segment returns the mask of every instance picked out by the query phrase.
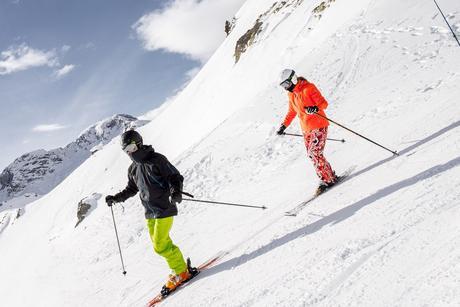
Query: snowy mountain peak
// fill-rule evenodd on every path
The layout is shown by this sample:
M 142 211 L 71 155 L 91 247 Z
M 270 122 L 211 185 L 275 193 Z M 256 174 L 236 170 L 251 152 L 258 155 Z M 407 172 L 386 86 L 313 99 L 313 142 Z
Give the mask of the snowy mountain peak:
M 76 140 L 62 148 L 58 148 L 47 151 L 42 149 L 27 153 L 18 158 L 0 173 L 0 201 L 6 201 L 15 197 L 28 193 L 43 195 L 48 192 L 58 184 L 93 153 L 109 142 L 127 129 L 139 127 L 147 123 L 147 121 L 142 121 L 132 116 L 123 114 L 118 114 L 103 120 L 89 127 L 82 132 Z
M 119 134 L 128 129 L 135 128 L 141 126 L 147 122 L 143 121 L 138 121 L 138 119 L 130 115 L 122 114 L 116 114 L 110 118 L 100 121 L 84 130 L 79 136 L 75 142 L 79 147 L 91 150 L 95 145 L 99 145 L 101 142 L 105 144 Z

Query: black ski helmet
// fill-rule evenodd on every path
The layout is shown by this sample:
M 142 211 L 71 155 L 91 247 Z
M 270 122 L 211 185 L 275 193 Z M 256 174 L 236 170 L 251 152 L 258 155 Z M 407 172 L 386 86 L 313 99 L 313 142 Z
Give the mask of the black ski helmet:
M 131 144 L 134 143 L 139 147 L 143 145 L 143 141 L 142 137 L 137 131 L 133 130 L 127 130 L 129 131 L 125 131 L 121 136 L 121 143 L 122 149 Z

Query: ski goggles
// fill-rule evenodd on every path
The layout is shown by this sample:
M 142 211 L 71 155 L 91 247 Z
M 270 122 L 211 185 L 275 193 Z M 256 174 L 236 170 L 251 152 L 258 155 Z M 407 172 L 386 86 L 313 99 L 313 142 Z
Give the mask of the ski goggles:
M 293 86 L 293 82 L 290 80 L 286 80 L 282 82 L 281 81 L 280 86 L 281 86 L 286 90 L 287 90 Z
M 123 151 L 128 154 L 134 153 L 134 152 L 138 150 L 138 147 L 136 143 L 131 143 L 129 144 L 123 148 Z

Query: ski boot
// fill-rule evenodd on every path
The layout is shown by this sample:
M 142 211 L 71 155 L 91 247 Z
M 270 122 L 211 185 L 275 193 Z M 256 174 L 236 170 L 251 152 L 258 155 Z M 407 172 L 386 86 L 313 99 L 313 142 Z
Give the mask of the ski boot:
M 341 178 L 337 176 L 336 175 L 334 179 L 332 182 L 328 183 L 322 182 L 318 187 L 315 193 L 316 197 L 317 196 L 323 193 L 330 188 L 340 181 Z
M 329 185 L 324 183 L 321 183 L 318 187 L 315 193 L 316 197 L 317 196 L 325 192 L 329 187 Z
M 183 272 L 179 274 L 175 275 L 176 274 L 170 274 L 168 280 L 161 290 L 161 294 L 164 298 L 170 294 L 178 288 L 178 287 L 187 282 L 197 275 L 200 271 L 196 268 L 191 266 L 191 262 L 189 258 L 187 258 L 187 269 Z

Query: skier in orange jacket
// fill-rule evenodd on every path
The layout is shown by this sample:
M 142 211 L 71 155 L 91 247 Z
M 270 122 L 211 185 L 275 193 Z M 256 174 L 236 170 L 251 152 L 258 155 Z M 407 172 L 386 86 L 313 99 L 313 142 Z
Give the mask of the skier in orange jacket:
M 337 177 L 323 154 L 326 141 L 329 122 L 315 113 L 325 116 L 324 109 L 328 107 L 328 103 L 314 84 L 301 77 L 297 77 L 295 71 L 291 69 L 286 69 L 282 71 L 280 78 L 280 85 L 288 92 L 289 102 L 289 110 L 282 124 L 277 132 L 278 135 L 283 135 L 286 128 L 289 126 L 297 114 L 300 121 L 308 156 L 312 161 L 317 174 L 321 181 L 316 193 L 319 194 L 326 190 L 337 182 Z

